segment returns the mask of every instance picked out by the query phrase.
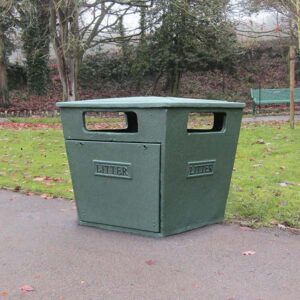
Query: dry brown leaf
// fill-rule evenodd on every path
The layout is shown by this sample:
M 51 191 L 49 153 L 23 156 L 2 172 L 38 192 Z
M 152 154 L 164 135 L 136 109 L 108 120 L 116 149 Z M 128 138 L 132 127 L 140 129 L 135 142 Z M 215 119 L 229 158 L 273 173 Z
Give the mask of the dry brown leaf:
M 21 186 L 15 186 L 14 190 L 15 192 L 19 192 L 21 190 Z
M 51 199 L 53 199 L 53 197 L 47 194 L 42 194 L 41 197 L 42 198 L 46 200 Z
M 8 297 L 9 293 L 5 291 L 1 291 L 0 293 L 0 297 Z

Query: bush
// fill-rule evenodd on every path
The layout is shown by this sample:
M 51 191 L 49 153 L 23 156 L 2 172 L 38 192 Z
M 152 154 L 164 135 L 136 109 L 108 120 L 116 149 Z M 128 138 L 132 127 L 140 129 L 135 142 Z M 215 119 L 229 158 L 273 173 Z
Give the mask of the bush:
M 9 64 L 7 68 L 8 81 L 9 89 L 17 89 L 23 87 L 27 84 L 27 80 L 26 71 L 25 67 L 20 65 L 16 63 L 17 64 Z
M 113 83 L 124 85 L 128 85 L 130 82 L 131 74 L 131 60 L 126 60 L 117 52 L 112 53 L 104 52 L 98 52 L 91 55 L 87 55 L 84 59 L 80 69 L 79 81 L 81 86 L 96 89 L 103 87 L 103 84 L 108 82 Z

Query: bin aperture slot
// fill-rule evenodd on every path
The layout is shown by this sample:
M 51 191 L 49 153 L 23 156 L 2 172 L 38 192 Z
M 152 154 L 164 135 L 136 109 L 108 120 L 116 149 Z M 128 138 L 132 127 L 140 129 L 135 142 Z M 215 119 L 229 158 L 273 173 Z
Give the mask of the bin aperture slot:
M 222 112 L 191 112 L 188 116 L 187 131 L 190 132 L 195 133 L 200 132 L 198 133 L 205 132 L 219 132 L 224 130 L 226 114 Z
M 83 115 L 84 125 L 86 130 L 96 132 L 138 132 L 137 114 L 133 112 L 106 111 L 86 111 Z

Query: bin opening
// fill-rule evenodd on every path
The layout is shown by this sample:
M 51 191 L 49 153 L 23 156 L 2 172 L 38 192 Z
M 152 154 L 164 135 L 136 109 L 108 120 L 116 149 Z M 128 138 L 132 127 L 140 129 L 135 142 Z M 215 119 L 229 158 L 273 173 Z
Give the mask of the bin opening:
M 203 132 L 218 132 L 223 130 L 224 129 L 225 121 L 226 114 L 221 112 L 191 112 L 188 116 L 187 131 L 192 133 Z
M 86 111 L 83 116 L 85 129 L 89 131 L 104 132 L 138 132 L 137 116 L 134 112 L 102 111 Z

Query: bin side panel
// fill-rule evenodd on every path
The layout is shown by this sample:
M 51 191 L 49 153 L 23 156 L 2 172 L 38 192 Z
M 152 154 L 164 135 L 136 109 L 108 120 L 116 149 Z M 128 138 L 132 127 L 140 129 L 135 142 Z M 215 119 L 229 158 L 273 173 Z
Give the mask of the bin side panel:
M 86 224 L 99 224 L 129 228 L 153 232 L 159 232 L 160 228 L 160 202 L 159 198 L 160 178 L 160 144 L 128 143 L 79 141 L 67 140 L 66 144 L 78 213 L 80 221 Z
M 177 233 L 210 224 L 222 221 L 224 217 L 225 208 L 230 184 L 240 126 L 241 120 L 241 110 L 237 109 L 219 110 L 226 113 L 226 125 L 223 132 L 187 133 L 186 127 L 188 111 L 184 110 L 179 111 L 174 109 L 168 112 L 168 120 L 165 165 L 161 167 L 165 169 L 164 192 L 162 198 L 162 214 L 164 215 L 162 225 L 162 233 L 165 235 Z M 217 108 L 212 110 L 218 112 Z

